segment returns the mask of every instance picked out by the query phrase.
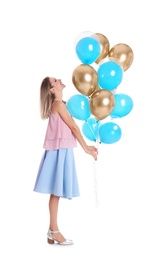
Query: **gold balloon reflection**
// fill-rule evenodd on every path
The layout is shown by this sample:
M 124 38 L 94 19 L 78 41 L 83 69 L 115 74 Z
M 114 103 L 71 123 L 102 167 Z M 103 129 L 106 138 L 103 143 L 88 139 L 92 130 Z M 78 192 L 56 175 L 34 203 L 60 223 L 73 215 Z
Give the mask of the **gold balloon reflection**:
M 111 60 L 117 61 L 122 67 L 125 72 L 131 65 L 133 61 L 134 57 L 134 55 L 132 49 L 126 44 L 121 43 L 119 44 L 118 44 L 111 48 L 108 54 L 109 57 L 113 59 Z
M 98 64 L 100 61 L 108 56 L 108 54 L 110 46 L 109 40 L 104 35 L 100 33 L 96 33 L 97 36 L 99 40 L 101 48 L 101 51 L 99 56 L 95 62 L 96 63 Z
M 82 64 L 78 66 L 74 69 L 72 76 L 72 81 L 74 85 L 79 92 L 84 95 L 89 96 L 97 89 L 98 85 L 98 76 L 96 70 L 91 66 L 86 64 Z
M 112 111 L 114 109 L 115 103 L 114 95 L 109 91 L 104 89 L 100 89 L 100 90 L 95 91 L 90 98 L 90 106 L 91 112 L 97 119 L 101 120 L 107 117 Z

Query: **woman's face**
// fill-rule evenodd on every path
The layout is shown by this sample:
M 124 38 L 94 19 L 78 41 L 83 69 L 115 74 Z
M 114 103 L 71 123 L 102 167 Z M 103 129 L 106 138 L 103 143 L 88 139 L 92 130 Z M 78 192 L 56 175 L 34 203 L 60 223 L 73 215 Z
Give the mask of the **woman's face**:
M 51 86 L 52 87 L 60 91 L 66 86 L 62 83 L 61 79 L 57 79 L 52 77 L 48 79 L 50 80 L 49 81 Z

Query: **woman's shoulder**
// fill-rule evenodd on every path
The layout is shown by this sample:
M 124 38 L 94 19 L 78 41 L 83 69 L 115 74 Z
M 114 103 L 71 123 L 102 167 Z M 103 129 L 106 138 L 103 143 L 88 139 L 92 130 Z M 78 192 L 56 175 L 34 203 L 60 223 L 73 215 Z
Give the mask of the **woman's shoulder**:
M 52 103 L 51 111 L 53 114 L 57 114 L 64 108 L 66 103 L 64 101 L 60 101 L 56 100 Z

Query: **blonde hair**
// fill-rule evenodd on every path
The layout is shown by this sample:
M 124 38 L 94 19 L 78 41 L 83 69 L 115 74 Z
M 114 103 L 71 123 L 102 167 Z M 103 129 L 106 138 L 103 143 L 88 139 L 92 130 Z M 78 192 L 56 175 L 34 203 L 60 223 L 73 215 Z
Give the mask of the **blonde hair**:
M 55 97 L 53 96 L 55 95 L 50 92 L 50 88 L 52 87 L 49 80 L 49 77 L 45 77 L 47 78 L 44 78 L 41 84 L 40 89 L 40 114 L 42 119 L 46 119 L 49 118 L 50 113 L 51 111 L 51 107 Z

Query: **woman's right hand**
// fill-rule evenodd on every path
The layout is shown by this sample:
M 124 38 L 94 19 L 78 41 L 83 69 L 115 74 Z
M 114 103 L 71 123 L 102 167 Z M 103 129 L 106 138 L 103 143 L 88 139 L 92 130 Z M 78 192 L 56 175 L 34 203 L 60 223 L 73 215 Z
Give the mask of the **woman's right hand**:
M 93 156 L 94 159 L 97 160 L 98 150 L 95 146 L 89 146 L 87 145 L 85 152 L 92 156 Z

